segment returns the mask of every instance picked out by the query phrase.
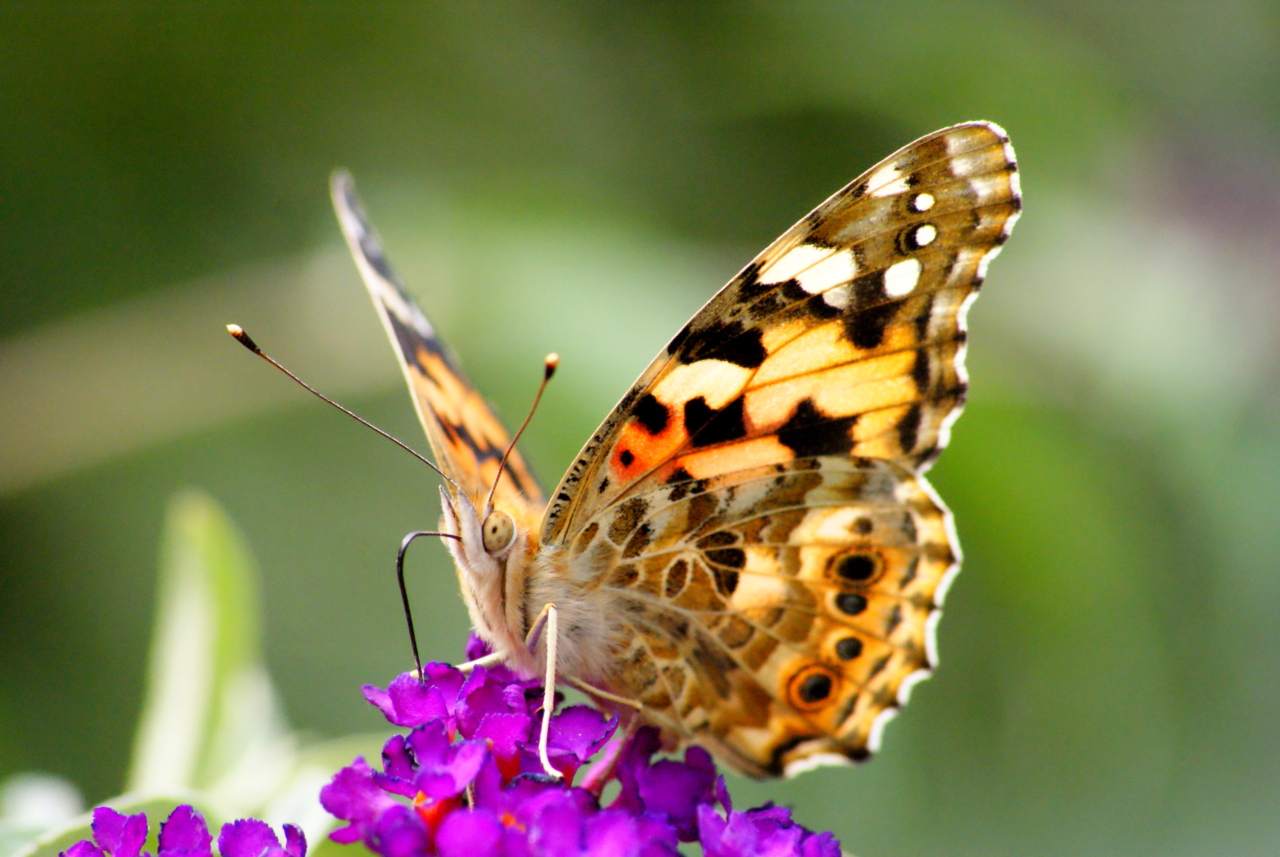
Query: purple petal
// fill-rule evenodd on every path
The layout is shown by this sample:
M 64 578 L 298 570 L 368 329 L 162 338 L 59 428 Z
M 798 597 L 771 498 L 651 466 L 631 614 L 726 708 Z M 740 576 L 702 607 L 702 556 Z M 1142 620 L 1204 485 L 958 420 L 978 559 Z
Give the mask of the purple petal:
M 841 857 L 842 853 L 839 842 L 833 833 L 826 832 L 808 834 L 802 845 L 802 857 Z
M 504 665 L 494 665 L 487 668 L 492 680 L 504 684 L 519 684 L 526 687 L 538 686 L 538 679 L 523 679 L 512 670 Z M 466 660 L 471 661 L 477 660 L 491 653 L 489 646 L 474 633 L 470 636 L 465 650 Z
M 474 731 L 472 737 L 478 740 L 486 740 L 491 742 L 494 754 L 500 758 L 510 758 L 516 754 L 520 746 L 530 740 L 533 720 L 528 714 L 506 713 L 504 714 L 491 714 L 481 719 Z
M 441 857 L 476 857 L 482 855 L 497 857 L 501 853 L 500 848 L 503 838 L 503 826 L 490 812 L 484 809 L 454 811 L 445 819 L 436 836 L 436 846 Z
M 747 818 L 745 814 L 736 814 L 729 819 L 729 835 L 745 848 L 745 852 L 753 857 L 797 857 L 800 852 L 800 846 L 805 830 L 798 826 L 780 826 L 770 823 L 758 822 Z
M 452 715 L 464 678 L 458 670 L 446 664 L 430 663 L 424 665 L 425 683 L 408 673 L 400 675 L 393 680 L 385 692 L 373 686 L 364 686 L 363 691 L 366 699 L 377 707 L 394 726 L 415 727 L 434 719 L 446 718 Z
M 707 751 L 699 747 L 692 747 L 686 752 L 685 763 L 664 759 L 655 763 L 639 775 L 638 780 L 640 796 L 647 811 L 663 813 L 671 819 L 683 841 L 691 841 L 696 835 L 697 828 L 696 811 L 698 806 L 713 799 L 716 775 L 713 763 Z
M 503 788 L 503 778 L 496 760 L 491 756 L 475 778 L 474 783 L 474 805 L 488 809 L 500 816 L 506 809 L 506 794 Z
M 478 775 L 481 768 L 489 757 L 489 750 L 485 743 L 477 741 L 473 742 L 468 741 L 456 745 L 449 766 L 462 789 L 472 783 Z
M 642 816 L 636 819 L 638 835 L 642 843 L 642 847 L 637 857 L 667 857 L 667 855 L 678 855 L 678 835 L 674 828 L 665 820 L 652 816 Z
M 641 775 L 647 770 L 650 758 L 657 752 L 661 745 L 660 737 L 657 730 L 648 726 L 640 728 L 623 746 L 615 771 L 615 775 L 621 786 L 621 790 L 611 807 L 627 811 L 637 815 L 644 811 L 644 804 L 640 794 L 639 783 Z
M 732 812 L 732 802 L 723 776 L 717 777 L 715 791 L 718 802 L 722 805 L 726 812 Z
M 630 857 L 638 852 L 640 843 L 636 828 L 635 819 L 619 811 L 605 809 L 588 820 L 584 844 L 589 854 L 607 854 L 613 857 Z
M 477 667 L 460 693 L 456 711 L 459 732 L 466 738 L 478 737 L 477 730 L 486 717 L 497 714 L 529 714 L 529 706 L 522 689 L 494 681 L 483 668 Z
M 548 745 L 574 755 L 580 765 L 597 752 L 611 737 L 618 723 L 617 715 L 607 719 L 602 712 L 589 706 L 577 705 L 566 709 L 553 716 L 550 724 Z
M 320 798 L 322 806 L 331 814 L 340 819 L 351 822 L 353 826 L 372 825 L 380 815 L 391 808 L 399 805 L 395 800 L 383 792 L 374 782 L 371 770 L 363 758 L 359 757 L 349 766 L 339 771 L 328 784 L 321 789 Z M 356 839 L 349 830 L 344 828 L 330 835 L 335 841 L 350 842 Z
M 279 850 L 280 846 L 276 835 L 269 825 L 257 819 L 242 819 L 222 825 L 218 840 L 218 849 L 222 857 L 257 857 L 272 850 Z
M 698 807 L 697 816 L 699 831 L 699 841 L 703 843 L 718 841 L 722 836 L 727 825 L 727 820 L 709 804 L 704 804 Z
M 400 735 L 394 735 L 385 744 L 382 753 L 383 772 L 372 771 L 373 782 L 380 788 L 388 792 L 401 795 L 411 799 L 416 795 L 416 787 L 413 783 L 416 765 L 416 761 L 407 739 Z
M 366 701 L 378 708 L 389 721 L 394 715 L 394 707 L 388 693 L 374 685 L 363 685 L 361 689 Z
M 831 833 L 814 834 L 791 821 L 789 810 L 769 804 L 757 809 L 744 812 L 729 812 L 727 818 L 723 818 L 707 803 L 698 808 L 699 838 L 706 857 L 756 857 L 840 857 L 839 844 Z
M 762 824 L 769 822 L 783 826 L 792 825 L 791 811 L 787 807 L 775 806 L 772 802 L 768 802 L 762 806 L 740 814 L 748 817 L 753 823 Z
M 421 764 L 414 783 L 424 795 L 435 800 L 445 799 L 461 794 L 476 778 L 489 755 L 488 747 L 483 742 L 467 741 L 451 747 L 444 760 Z
M 362 841 L 363 837 L 363 831 L 360 825 L 352 823 L 334 830 L 329 835 L 330 840 L 342 844 L 351 844 Z
M 211 857 L 211 849 L 212 839 L 203 816 L 188 805 L 180 805 L 174 809 L 166 821 L 161 824 L 158 843 L 158 857 L 179 857 L 184 854 L 193 857 Z
M 568 793 L 557 789 L 551 796 L 558 799 L 546 801 L 528 828 L 530 844 L 535 853 L 549 857 L 576 857 L 582 850 L 584 835 L 584 812 L 573 801 L 562 799 L 569 797 Z
M 107 857 L 106 853 L 90 840 L 80 840 L 64 851 L 59 853 L 59 857 Z
M 435 768 L 447 764 L 451 742 L 443 723 L 434 721 L 415 728 L 408 737 L 408 745 L 413 763 L 417 767 Z
M 584 851 L 588 854 L 606 854 L 612 857 L 678 857 L 678 840 L 675 830 L 664 821 L 652 816 L 635 817 L 619 810 L 605 809 L 588 819 Z
M 397 803 L 380 817 L 365 843 L 372 851 L 385 857 L 416 857 L 428 853 L 429 839 L 426 826 L 414 811 L 407 807 Z
M 548 848 L 568 848 L 569 838 L 558 836 L 559 830 L 571 831 L 573 843 L 581 843 L 581 820 L 599 811 L 598 803 L 592 795 L 579 788 L 566 788 L 563 782 L 540 777 L 520 777 L 503 794 L 506 811 L 516 822 L 530 833 L 530 843 L 536 853 L 541 853 Z
M 148 833 L 148 823 L 144 813 L 126 816 L 106 807 L 100 807 L 94 810 L 91 827 L 96 843 L 105 851 L 113 857 L 138 857 Z
M 474 633 L 471 633 L 465 648 L 465 657 L 467 662 L 475 661 L 490 654 L 491 651 L 487 643 Z
M 486 667 L 478 665 L 470 669 L 458 693 L 459 700 L 466 700 L 472 695 L 484 689 L 489 683 L 489 675 Z M 493 682 L 497 688 L 501 686 L 502 682 Z
M 290 824 L 284 824 L 283 828 L 285 835 L 285 845 L 284 849 L 290 857 L 305 857 L 307 849 L 307 844 L 304 831 L 300 827 Z
M 536 680 L 522 681 L 514 679 L 503 686 L 503 693 L 505 702 L 510 710 L 530 712 L 530 702 L 528 693 L 529 689 L 541 687 Z M 538 708 L 540 708 L 541 694 L 538 694 L 539 703 Z

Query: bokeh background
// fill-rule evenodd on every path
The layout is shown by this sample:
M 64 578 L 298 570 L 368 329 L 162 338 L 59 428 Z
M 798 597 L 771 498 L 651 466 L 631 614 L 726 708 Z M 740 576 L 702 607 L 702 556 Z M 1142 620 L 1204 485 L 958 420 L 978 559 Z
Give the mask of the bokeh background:
M 263 569 L 270 663 L 294 726 L 320 737 L 381 728 L 357 687 L 387 680 L 410 663 L 391 568 L 401 534 L 436 522 L 438 500 L 432 475 L 395 448 L 307 396 L 228 339 L 222 325 L 235 320 L 302 376 L 406 440 L 425 446 L 380 327 L 341 243 L 325 188 L 335 166 L 353 170 L 395 263 L 479 384 L 510 419 L 524 413 L 549 350 L 563 362 L 523 448 L 549 483 L 654 353 L 730 275 L 809 208 L 884 155 L 933 128 L 980 117 L 1004 124 L 1019 152 L 1026 211 L 971 316 L 972 399 L 933 478 L 956 514 L 967 559 L 940 629 L 942 668 L 888 731 L 883 753 L 866 767 L 820 771 L 788 783 L 732 783 L 740 802 L 780 801 L 860 855 L 1273 854 L 1280 850 L 1280 394 L 1280 6 L 1267 3 L 1096 3 L 640 5 L 446 4 L 4 4 L 0 27 L 0 775 L 38 769 L 70 777 L 92 801 L 119 791 L 141 695 L 161 524 L 169 497 L 188 485 L 211 491 L 245 530 Z M 466 618 L 443 550 L 420 544 L 409 558 L 424 650 L 433 658 L 459 658 Z

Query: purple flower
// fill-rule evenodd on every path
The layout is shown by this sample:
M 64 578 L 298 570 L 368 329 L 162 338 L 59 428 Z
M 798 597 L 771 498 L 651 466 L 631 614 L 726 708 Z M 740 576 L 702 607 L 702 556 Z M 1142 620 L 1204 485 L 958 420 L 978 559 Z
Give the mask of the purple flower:
M 306 849 L 305 837 L 300 829 L 292 825 L 285 824 L 286 844 L 281 846 L 273 830 L 266 823 L 256 819 L 245 819 L 223 825 L 218 839 L 219 851 L 223 857 L 305 857 Z
M 202 816 L 189 805 L 180 805 L 174 809 L 167 820 L 162 823 L 158 840 L 159 854 L 165 857 L 208 857 L 211 853 L 211 837 Z M 220 840 L 220 849 L 223 855 L 227 857 L 227 851 Z
M 140 857 L 149 829 L 145 813 L 127 816 L 106 807 L 94 809 L 92 826 L 94 840 L 81 840 L 62 853 L 63 857 Z M 253 818 L 224 824 L 218 839 L 218 848 L 222 857 L 306 857 L 306 842 L 301 830 L 293 825 L 285 825 L 285 846 L 281 846 L 274 832 L 266 823 Z M 212 857 L 212 839 L 203 816 L 188 805 L 179 805 L 162 824 L 159 836 L 157 857 Z
M 697 832 L 696 815 L 697 807 L 713 800 L 716 774 L 710 755 L 701 747 L 689 747 L 683 763 L 668 759 L 651 762 L 650 758 L 660 747 L 659 733 L 650 726 L 638 730 L 628 747 L 624 749 L 616 771 L 622 790 L 612 806 L 635 812 L 647 812 L 665 816 L 673 824 L 682 841 L 693 841 Z
M 698 838 L 707 857 L 841 857 L 840 845 L 832 833 L 814 833 L 792 822 L 789 810 L 769 803 L 762 807 L 744 812 L 734 812 L 724 782 L 721 777 L 716 785 L 717 800 L 724 807 L 727 817 L 722 817 L 709 802 L 697 807 Z
M 494 855 L 498 857 L 562 857 L 595 854 L 623 857 L 671 857 L 680 841 L 702 841 L 706 854 L 721 857 L 755 854 L 838 857 L 840 848 L 831 834 L 815 834 L 792 822 L 789 810 L 769 805 L 742 813 L 735 812 L 707 751 L 691 746 L 682 760 L 653 758 L 662 745 L 657 730 L 645 726 L 606 746 L 617 730 L 618 720 L 586 706 L 567 707 L 551 717 L 547 755 L 563 779 L 547 777 L 537 756 L 542 694 L 536 680 L 521 679 L 505 667 L 475 668 L 468 675 L 439 663 L 424 666 L 425 682 L 407 674 L 394 680 L 386 691 L 366 686 L 364 695 L 394 725 L 410 729 L 407 735 L 395 735 L 384 745 L 381 770 L 374 770 L 361 758 L 337 774 L 321 793 L 322 806 L 347 824 L 330 835 L 338 842 L 360 841 L 383 857 Z M 600 806 L 600 790 L 613 778 L 622 785 L 618 797 L 607 807 Z M 600 750 L 605 751 L 578 787 L 573 784 L 577 775 Z M 474 636 L 466 652 L 472 660 L 486 653 Z
M 148 833 L 148 824 L 145 814 L 126 816 L 104 806 L 94 810 L 91 828 L 94 840 L 81 840 L 62 853 L 66 857 L 137 857 Z

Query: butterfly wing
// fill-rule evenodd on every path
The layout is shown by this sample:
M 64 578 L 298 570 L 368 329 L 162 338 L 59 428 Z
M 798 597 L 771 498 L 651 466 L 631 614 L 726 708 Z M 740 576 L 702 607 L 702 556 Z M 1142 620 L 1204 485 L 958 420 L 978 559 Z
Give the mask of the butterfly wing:
M 793 772 L 816 760 L 859 758 L 874 749 L 879 727 L 932 662 L 928 632 L 958 553 L 947 513 L 921 475 L 945 444 L 964 399 L 965 312 L 1020 211 L 1016 164 L 1006 134 L 990 123 L 968 123 L 933 133 L 900 150 L 834 195 L 772 244 L 704 307 L 651 365 L 585 447 L 554 493 L 544 523 L 543 542 L 567 544 L 570 564 L 614 591 L 628 630 L 619 688 L 644 701 L 651 718 L 719 750 L 735 766 L 754 775 Z
M 436 459 L 443 471 L 474 499 L 484 497 L 497 478 L 502 457 L 509 444 L 509 435 L 481 396 L 462 373 L 455 358 L 444 345 L 421 309 L 413 301 L 388 263 L 376 233 L 364 213 L 350 175 L 340 171 L 332 177 L 331 194 L 345 236 L 361 274 L 391 340 L 414 399 L 415 406 Z M 513 449 L 507 460 L 494 497 L 506 501 L 509 507 L 539 506 L 544 502 L 542 492 L 523 458 Z
M 740 471 L 709 480 L 687 480 L 633 496 L 618 515 L 601 514 L 598 533 L 590 525 L 576 544 L 598 557 L 607 551 L 613 561 L 600 586 L 611 591 L 615 611 L 628 629 L 614 658 L 622 665 L 620 691 L 643 704 L 648 717 L 673 733 L 709 747 L 734 768 L 753 775 L 794 774 L 810 763 L 861 759 L 876 750 L 887 712 L 904 703 L 910 686 L 935 664 L 933 628 L 945 587 L 958 562 L 948 514 L 924 482 L 891 462 L 821 455 Z

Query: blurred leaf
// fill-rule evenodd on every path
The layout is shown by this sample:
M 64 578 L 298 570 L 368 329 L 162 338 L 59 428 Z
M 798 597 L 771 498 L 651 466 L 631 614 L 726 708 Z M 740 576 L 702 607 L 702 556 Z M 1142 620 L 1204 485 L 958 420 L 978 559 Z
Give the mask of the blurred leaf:
M 170 505 L 158 585 L 157 617 L 152 641 L 146 699 L 137 733 L 128 790 L 143 793 L 168 792 L 209 787 L 222 780 L 222 791 L 239 805 L 251 804 L 291 766 L 293 753 L 263 661 L 259 597 L 254 566 L 242 538 L 212 499 L 191 490 L 176 497 Z
M 212 782 L 219 774 L 229 774 L 251 750 L 261 750 L 263 724 L 273 724 L 275 705 L 262 661 L 260 608 L 252 562 L 241 537 L 211 498 L 193 491 L 176 497 L 170 505 L 161 563 L 155 627 L 147 677 L 147 696 L 136 736 L 127 789 L 145 793 L 187 789 Z
M 157 613 L 149 665 L 147 697 L 137 733 L 128 793 L 105 803 L 123 814 L 146 812 L 150 823 L 149 846 L 154 851 L 160 823 L 179 804 L 190 804 L 204 814 L 215 837 L 222 821 L 246 815 L 260 815 L 277 827 L 286 822 L 301 825 L 312 841 L 320 842 L 334 820 L 318 805 L 319 788 L 357 755 L 377 755 L 379 743 L 375 736 L 356 736 L 318 744 L 299 751 L 285 725 L 262 657 L 260 609 L 255 567 L 243 538 L 213 499 L 190 489 L 174 498 L 169 509 L 158 586 Z M 22 855 L 55 855 L 75 842 L 92 837 L 90 812 L 66 822 L 19 849 Z M 16 834 L 3 840 L 11 845 L 25 840 Z

